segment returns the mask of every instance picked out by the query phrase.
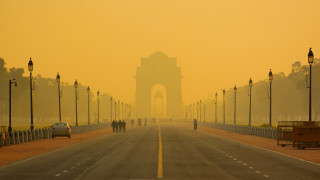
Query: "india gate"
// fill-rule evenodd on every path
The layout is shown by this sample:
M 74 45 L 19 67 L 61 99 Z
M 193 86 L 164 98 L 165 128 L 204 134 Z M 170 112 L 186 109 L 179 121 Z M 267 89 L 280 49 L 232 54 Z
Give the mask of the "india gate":
M 165 54 L 161 52 L 156 52 L 145 58 L 141 58 L 141 62 L 140 67 L 137 67 L 136 76 L 136 112 L 137 118 L 149 118 L 153 117 L 162 118 L 169 118 L 176 119 L 182 117 L 182 99 L 181 78 L 182 80 L 181 69 L 177 65 L 177 58 L 170 58 Z M 155 92 L 152 91 L 156 88 Z

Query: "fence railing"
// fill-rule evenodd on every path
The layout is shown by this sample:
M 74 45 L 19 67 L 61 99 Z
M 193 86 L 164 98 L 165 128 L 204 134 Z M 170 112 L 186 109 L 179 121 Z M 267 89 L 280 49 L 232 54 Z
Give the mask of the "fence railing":
M 52 138 L 52 129 L 50 128 L 41 128 L 37 129 L 32 130 L 34 131 L 28 130 L 11 131 L 10 135 L 8 131 L 4 133 L 0 133 L 0 146 L 19 144 L 26 142 L 29 142 L 37 140 L 46 139 Z M 99 124 L 85 125 L 75 126 L 71 126 L 71 133 L 74 134 L 84 133 L 87 132 L 104 128 L 110 127 L 110 123 L 101 123 Z
M 225 130 L 233 132 L 237 132 L 237 133 L 253 135 L 259 136 L 267 138 L 277 139 L 277 129 L 268 127 L 257 127 L 247 126 L 243 126 L 228 124 L 210 123 L 206 122 L 202 122 L 199 124 L 203 126 L 210 127 Z

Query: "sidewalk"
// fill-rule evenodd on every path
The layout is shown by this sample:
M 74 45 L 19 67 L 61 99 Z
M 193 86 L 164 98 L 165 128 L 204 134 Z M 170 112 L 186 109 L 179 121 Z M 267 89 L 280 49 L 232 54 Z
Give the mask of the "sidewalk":
M 218 136 L 230 139 L 255 146 L 263 148 L 280 153 L 298 158 L 304 160 L 319 164 L 320 166 L 320 149 L 312 149 L 300 150 L 291 146 L 281 147 L 282 146 L 277 146 L 277 141 L 274 139 L 265 138 L 252 135 L 249 135 L 232 132 L 213 128 L 208 127 L 198 126 L 198 129 L 205 132 Z
M 106 128 L 102 129 L 79 134 L 73 134 L 71 138 L 59 137 L 54 138 L 56 139 L 46 139 L 29 142 L 24 143 L 10 146 L 4 146 L 0 148 L 0 167 L 4 165 L 10 164 L 15 162 L 21 160 L 37 155 L 52 151 L 58 149 L 74 144 L 82 142 L 98 137 L 108 134 L 112 133 L 112 128 Z

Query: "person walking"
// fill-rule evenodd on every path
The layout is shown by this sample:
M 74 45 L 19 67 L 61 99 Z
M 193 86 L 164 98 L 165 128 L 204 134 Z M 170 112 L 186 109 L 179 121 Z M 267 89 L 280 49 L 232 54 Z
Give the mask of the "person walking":
M 115 121 L 113 120 L 111 124 L 112 129 L 113 127 L 113 132 L 115 132 Z
M 118 123 L 119 122 L 115 121 L 115 125 L 116 133 L 118 133 Z
M 124 120 L 122 123 L 123 131 L 123 133 L 126 132 L 126 122 Z
M 119 128 L 119 132 L 121 132 L 122 124 L 121 120 L 120 119 L 118 124 Z

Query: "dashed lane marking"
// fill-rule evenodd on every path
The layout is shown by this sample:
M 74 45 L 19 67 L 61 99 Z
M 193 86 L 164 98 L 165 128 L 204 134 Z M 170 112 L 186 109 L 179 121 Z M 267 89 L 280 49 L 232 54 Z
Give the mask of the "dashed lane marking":
M 69 169 L 74 169 L 76 167 L 72 167 Z
M 258 171 L 254 171 L 259 174 L 262 172 Z
M 65 173 L 69 171 L 67 170 L 62 171 Z
M 262 175 L 267 178 L 270 176 L 266 175 Z
M 62 174 L 56 174 L 57 177 L 61 175 Z
M 248 167 L 251 169 L 253 169 L 253 167 Z

